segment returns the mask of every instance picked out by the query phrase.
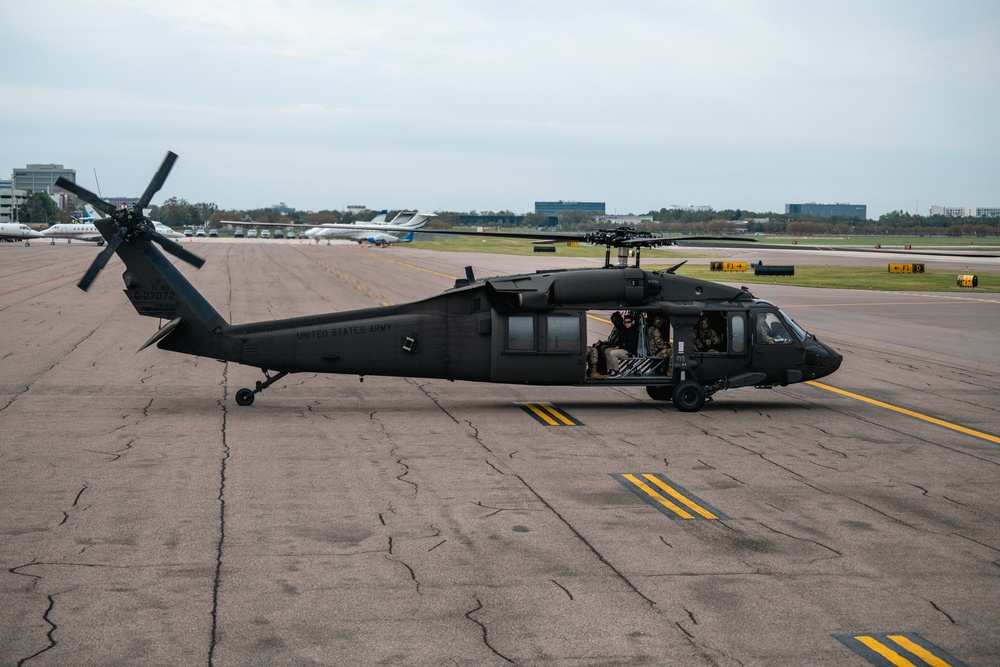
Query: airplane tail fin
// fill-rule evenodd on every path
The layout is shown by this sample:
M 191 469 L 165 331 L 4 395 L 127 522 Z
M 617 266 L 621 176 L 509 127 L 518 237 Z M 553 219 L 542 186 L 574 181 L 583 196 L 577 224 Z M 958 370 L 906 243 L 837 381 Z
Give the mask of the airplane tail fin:
M 91 224 L 102 218 L 93 207 L 89 204 L 85 204 L 84 207 L 85 214 L 83 217 L 83 222 Z
M 402 211 L 394 217 L 390 224 L 391 226 L 418 229 L 423 227 L 431 216 L 433 215 L 416 211 Z
M 410 231 L 409 233 L 402 237 L 398 237 L 397 243 L 406 243 L 414 241 L 414 232 Z

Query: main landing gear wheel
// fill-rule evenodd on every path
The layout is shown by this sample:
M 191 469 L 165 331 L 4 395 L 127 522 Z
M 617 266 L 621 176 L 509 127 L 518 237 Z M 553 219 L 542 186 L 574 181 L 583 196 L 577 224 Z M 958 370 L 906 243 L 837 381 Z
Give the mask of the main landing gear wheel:
M 254 392 L 247 388 L 241 388 L 236 394 L 236 401 L 239 406 L 250 406 L 254 401 Z
M 676 408 L 682 412 L 696 412 L 702 408 L 706 400 L 706 393 L 704 388 L 700 383 L 690 380 L 685 380 L 678 385 L 674 390 L 673 395 L 673 402 Z
M 646 389 L 647 393 L 652 399 L 660 401 L 669 401 L 672 399 L 674 391 L 674 387 L 668 386 L 647 386 Z

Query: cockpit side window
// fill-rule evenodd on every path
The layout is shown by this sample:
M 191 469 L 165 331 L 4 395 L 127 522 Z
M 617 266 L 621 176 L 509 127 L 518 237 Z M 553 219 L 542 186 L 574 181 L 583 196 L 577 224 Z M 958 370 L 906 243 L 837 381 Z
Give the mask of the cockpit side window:
M 786 326 L 776 313 L 767 312 L 756 314 L 755 337 L 756 344 L 788 344 L 792 342 L 792 338 Z

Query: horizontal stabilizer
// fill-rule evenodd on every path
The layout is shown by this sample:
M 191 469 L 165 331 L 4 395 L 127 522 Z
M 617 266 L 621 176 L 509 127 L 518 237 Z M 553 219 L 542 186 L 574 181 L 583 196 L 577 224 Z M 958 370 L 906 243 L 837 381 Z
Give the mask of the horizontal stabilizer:
M 155 332 L 137 351 L 137 353 L 168 336 L 182 321 L 182 317 L 176 317 Z

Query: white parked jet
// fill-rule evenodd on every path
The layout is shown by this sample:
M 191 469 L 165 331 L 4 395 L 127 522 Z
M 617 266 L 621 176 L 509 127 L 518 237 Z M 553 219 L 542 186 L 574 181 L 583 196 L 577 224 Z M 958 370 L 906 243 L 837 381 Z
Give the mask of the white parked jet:
M 22 223 L 0 223 L 0 239 L 5 240 L 24 240 L 26 246 L 30 246 L 30 239 L 35 238 L 42 238 L 43 234 Z
M 354 240 L 360 243 L 371 243 L 382 246 L 412 240 L 414 231 L 422 228 L 433 214 L 414 211 L 401 211 L 392 220 L 386 221 L 387 211 L 383 211 L 370 221 L 358 224 L 327 224 L 312 228 L 302 235 L 308 238 L 319 239 L 341 239 Z M 377 229 L 385 226 L 385 230 Z
M 51 239 L 51 244 L 54 246 L 56 239 L 66 238 L 70 244 L 74 240 L 94 242 L 100 246 L 104 245 L 105 240 L 93 223 L 61 223 L 51 226 L 42 232 L 43 237 Z

